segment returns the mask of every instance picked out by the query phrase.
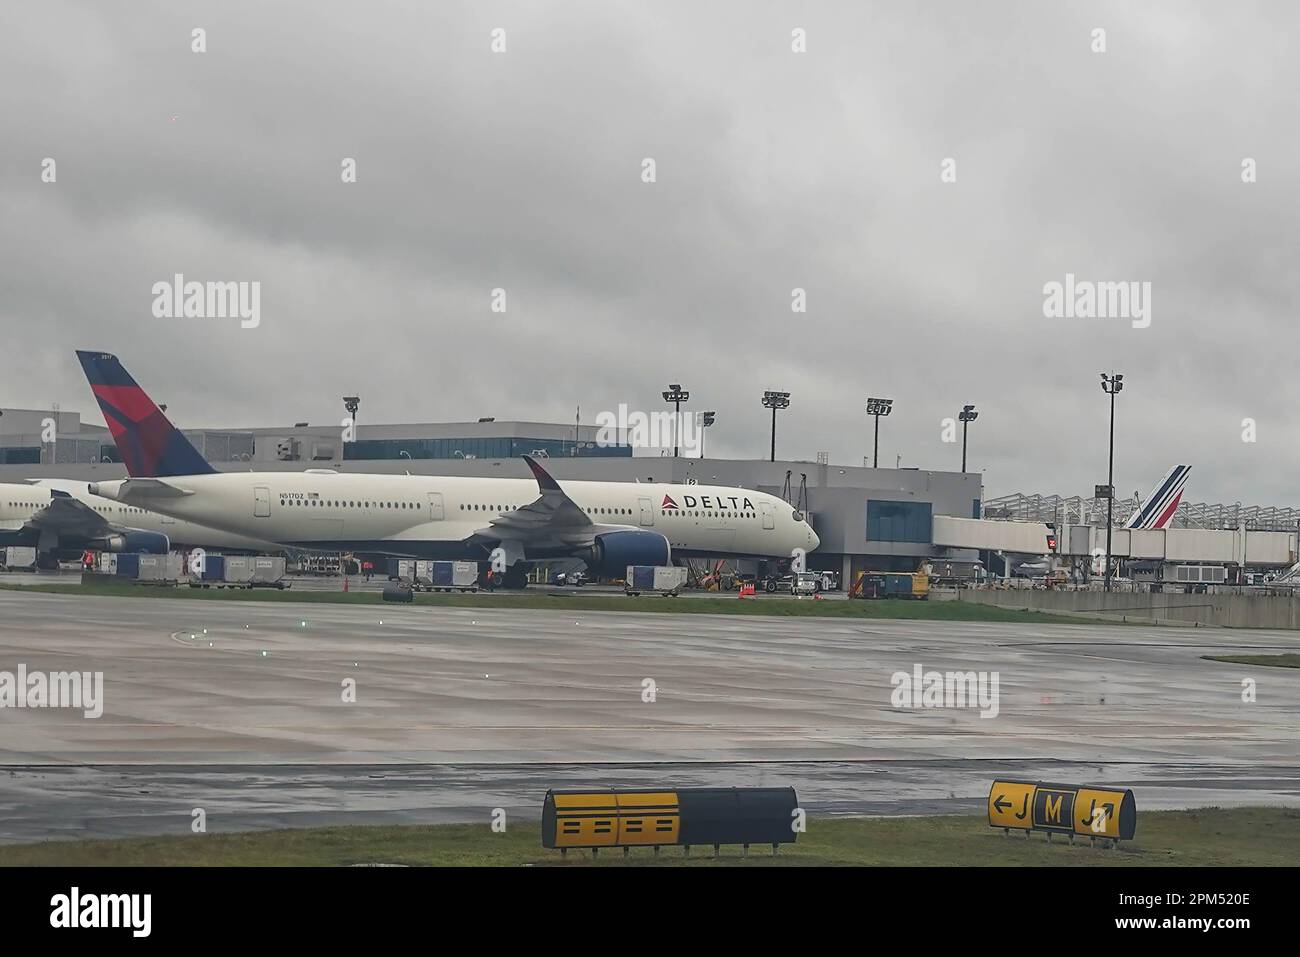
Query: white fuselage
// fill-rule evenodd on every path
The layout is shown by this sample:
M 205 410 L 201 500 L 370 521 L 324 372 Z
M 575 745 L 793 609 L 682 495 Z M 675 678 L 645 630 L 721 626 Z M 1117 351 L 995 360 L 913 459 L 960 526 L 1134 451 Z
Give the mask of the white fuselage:
M 160 479 L 176 491 L 133 493 L 120 482 L 97 483 L 91 489 L 100 495 L 142 504 L 176 518 L 280 544 L 326 551 L 371 551 L 419 557 L 470 557 L 464 544 L 472 538 L 481 541 L 495 535 L 491 522 L 539 499 L 538 483 L 527 479 L 337 473 L 317 470 L 300 473 L 221 473 Z M 667 538 L 675 553 L 787 558 L 797 549 L 812 551 L 819 541 L 809 525 L 784 500 L 762 492 L 726 487 L 611 482 L 563 481 L 562 489 L 587 515 L 596 528 L 570 527 L 524 542 L 528 557 L 559 552 L 596 532 L 631 529 L 657 532 Z M 516 537 L 506 530 L 500 538 Z
M 16 530 L 50 504 L 54 489 L 63 492 L 97 512 L 107 523 L 167 535 L 173 547 L 200 547 L 214 550 L 271 551 L 279 548 L 272 543 L 194 523 L 132 505 L 89 494 L 85 482 L 54 479 L 40 479 L 33 483 L 0 483 L 0 527 Z

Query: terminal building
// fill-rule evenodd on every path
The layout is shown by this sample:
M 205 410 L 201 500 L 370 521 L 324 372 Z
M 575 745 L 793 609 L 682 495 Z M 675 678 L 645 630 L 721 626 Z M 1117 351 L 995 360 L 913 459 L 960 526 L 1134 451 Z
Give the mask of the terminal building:
M 916 469 L 880 469 L 818 462 L 745 460 L 634 455 L 631 445 L 601 442 L 597 427 L 485 419 L 468 423 L 357 424 L 354 440 L 345 442 L 337 425 L 186 430 L 187 437 L 220 470 L 296 471 L 316 467 L 359 472 L 530 477 L 520 455 L 543 458 L 555 478 L 629 482 L 704 483 L 750 488 L 777 495 L 808 516 L 822 543 L 808 559 L 810 569 L 835 571 L 848 583 L 861 571 L 912 571 L 927 561 L 938 577 L 968 577 L 977 563 L 995 575 L 1010 574 L 1017 563 L 1051 554 L 1058 564 L 1083 570 L 1105 536 L 1087 509 L 1058 509 L 1056 500 L 1038 507 L 984 509 L 982 474 Z M 97 481 L 126 476 L 106 427 L 87 423 L 75 412 L 0 409 L 0 482 L 43 477 Z M 1116 532 L 1111 551 L 1117 558 L 1169 564 L 1210 563 L 1280 567 L 1297 562 L 1295 529 L 1249 529 L 1243 525 L 1225 529 L 1173 528 L 1152 532 Z
M 836 571 L 848 582 L 859 570 L 911 570 L 933 556 L 970 564 L 979 557 L 973 549 L 935 546 L 936 520 L 948 516 L 978 518 L 982 488 L 980 475 L 911 469 L 878 469 L 794 461 L 732 460 L 636 455 L 630 445 L 600 442 L 597 427 L 485 419 L 468 423 L 408 424 L 357 424 L 354 441 L 344 442 L 339 425 L 185 430 L 185 434 L 215 467 L 221 470 L 287 471 L 314 468 L 389 473 L 472 475 L 527 478 L 530 474 L 519 456 L 527 454 L 544 459 L 555 478 L 629 482 L 710 483 L 755 489 L 784 497 L 793 507 L 808 513 L 822 545 L 808 560 L 811 568 Z M 125 477 L 106 427 L 82 422 L 78 413 L 5 409 L 0 417 L 0 481 L 12 482 L 39 477 L 103 480 Z M 43 429 L 54 419 L 55 432 Z
M 309 463 L 305 467 L 326 467 L 352 462 L 511 458 L 526 454 L 542 457 L 632 457 L 633 449 L 627 444 L 598 443 L 595 426 L 572 426 L 527 422 L 500 422 L 487 417 L 476 422 L 402 425 L 358 425 L 354 441 L 344 441 L 340 425 L 311 426 L 306 422 L 283 428 L 181 430 L 202 454 L 219 469 L 226 463 L 274 468 L 273 463 Z M 82 423 L 80 413 L 51 410 L 0 409 L 0 465 L 50 465 L 112 463 L 120 461 L 113 440 L 105 426 Z

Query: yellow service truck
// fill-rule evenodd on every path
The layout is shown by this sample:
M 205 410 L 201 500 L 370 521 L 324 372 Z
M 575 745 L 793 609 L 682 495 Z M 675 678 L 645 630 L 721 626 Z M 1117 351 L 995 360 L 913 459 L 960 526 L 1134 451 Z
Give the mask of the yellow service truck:
M 929 575 L 923 572 L 906 573 L 886 572 L 861 572 L 850 593 L 850 597 L 868 599 L 883 599 L 887 598 L 924 600 L 928 599 L 929 589 Z

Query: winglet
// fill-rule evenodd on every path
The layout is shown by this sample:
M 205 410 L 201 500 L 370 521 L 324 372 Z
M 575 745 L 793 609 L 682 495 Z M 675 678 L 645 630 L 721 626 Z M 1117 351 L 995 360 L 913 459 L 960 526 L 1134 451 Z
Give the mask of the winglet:
M 533 458 L 528 455 L 523 455 L 522 457 L 529 467 L 538 483 L 539 487 L 543 492 L 550 491 L 560 491 L 560 487 L 553 477 Z

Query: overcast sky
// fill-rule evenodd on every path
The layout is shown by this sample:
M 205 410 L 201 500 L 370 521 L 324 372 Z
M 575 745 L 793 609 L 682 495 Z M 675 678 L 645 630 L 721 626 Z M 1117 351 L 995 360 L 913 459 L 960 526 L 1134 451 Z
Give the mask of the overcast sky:
M 894 397 L 897 411 L 882 424 L 881 464 L 957 469 L 961 445 L 942 442 L 942 419 L 976 403 L 969 460 L 993 496 L 1016 490 L 1085 494 L 1106 477 L 1107 405 L 1098 374 L 1113 367 L 1126 375 L 1117 428 L 1117 493 L 1144 492 L 1175 461 L 1194 465 L 1186 500 L 1295 505 L 1300 453 L 1294 426 L 1300 393 L 1296 324 L 1300 214 L 1300 69 L 1293 48 L 1300 12 L 1293 3 L 719 2 L 71 2 L 13 0 L 0 30 L 0 406 L 77 408 L 98 424 L 73 349 L 112 350 L 185 428 L 339 421 L 345 391 L 362 395 L 361 422 L 515 419 L 592 422 L 601 409 L 659 409 L 667 382 L 682 382 L 695 409 L 717 409 L 710 454 L 764 457 L 770 421 L 759 400 L 765 388 L 793 393 L 778 425 L 778 455 L 859 465 L 871 446 L 866 396 Z M 244 330 L 237 319 L 154 318 L 152 285 L 178 272 L 188 280 L 260 282 L 260 326 Z M 1151 283 L 1150 320 L 1044 317 L 1044 284 L 1080 280 Z M 806 289 L 807 313 L 791 311 L 793 289 Z M 356 159 L 357 182 L 342 183 L 341 162 Z M 506 290 L 506 313 L 491 312 L 493 288 Z M 1258 442 L 1241 441 L 1246 417 L 1257 420 Z M 56 160 L 56 182 L 41 182 L 45 157 Z M 192 52 L 194 28 L 206 30 L 206 53 Z M 505 53 L 492 52 L 493 29 L 505 30 Z M 1242 182 L 1245 159 L 1255 160 L 1257 183 Z M 806 30 L 806 52 L 793 52 L 793 30 Z M 955 160 L 956 182 L 941 181 L 945 159 Z M 656 182 L 643 182 L 644 159 L 654 159 Z

